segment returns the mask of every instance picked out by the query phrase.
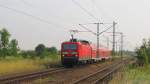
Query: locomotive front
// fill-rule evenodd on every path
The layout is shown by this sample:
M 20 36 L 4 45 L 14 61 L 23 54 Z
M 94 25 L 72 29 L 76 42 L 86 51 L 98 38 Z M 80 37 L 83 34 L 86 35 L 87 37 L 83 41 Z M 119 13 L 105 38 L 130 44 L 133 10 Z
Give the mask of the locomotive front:
M 61 49 L 61 61 L 63 65 L 68 66 L 72 66 L 78 62 L 78 43 L 76 42 L 64 42 L 63 44 L 62 42 Z

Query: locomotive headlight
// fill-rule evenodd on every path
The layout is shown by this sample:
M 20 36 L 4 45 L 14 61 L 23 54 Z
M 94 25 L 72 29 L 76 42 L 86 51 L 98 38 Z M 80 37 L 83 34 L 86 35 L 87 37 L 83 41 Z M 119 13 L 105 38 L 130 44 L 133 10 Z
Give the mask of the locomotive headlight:
M 70 54 L 67 52 L 62 52 L 62 54 Z
M 71 54 L 77 54 L 77 52 L 71 52 Z

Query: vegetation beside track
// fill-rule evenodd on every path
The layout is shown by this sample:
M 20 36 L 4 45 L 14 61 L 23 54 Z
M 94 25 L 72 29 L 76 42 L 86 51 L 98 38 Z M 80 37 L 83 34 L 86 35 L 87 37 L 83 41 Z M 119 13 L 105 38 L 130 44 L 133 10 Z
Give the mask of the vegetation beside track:
M 12 74 L 22 72 L 29 72 L 31 71 L 44 69 L 48 67 L 49 65 L 53 65 L 54 66 L 59 64 L 60 58 L 58 50 L 54 46 L 48 47 L 43 44 L 38 44 L 35 48 L 34 50 L 22 50 L 20 49 L 18 44 L 19 44 L 17 40 L 15 39 L 10 38 L 11 36 L 11 34 L 7 31 L 8 30 L 4 28 L 0 30 L 0 77 L 1 75 Z
M 142 67 L 136 67 L 128 66 L 123 69 L 123 73 L 122 71 L 117 73 L 114 77 L 112 81 L 111 80 L 110 84 L 150 84 L 150 74 L 149 69 L 150 71 L 150 65 L 146 65 Z
M 49 68 L 47 67 L 59 66 L 60 64 L 59 65 L 59 60 L 57 59 L 52 59 L 51 57 L 47 57 L 43 59 L 32 59 L 16 58 L 4 59 L 0 61 L 0 75 L 15 74 L 17 73 L 28 72 L 39 70 Z
M 136 48 L 136 52 L 137 56 L 134 57 L 137 57 L 138 61 L 137 59 L 137 63 L 136 67 L 134 66 L 128 66 L 123 69 L 122 72 L 117 73 L 117 77 L 116 75 L 113 80 L 109 83 L 112 84 L 150 84 L 150 70 L 149 72 L 150 68 L 150 38 L 149 40 L 143 39 L 143 44 L 138 48 Z

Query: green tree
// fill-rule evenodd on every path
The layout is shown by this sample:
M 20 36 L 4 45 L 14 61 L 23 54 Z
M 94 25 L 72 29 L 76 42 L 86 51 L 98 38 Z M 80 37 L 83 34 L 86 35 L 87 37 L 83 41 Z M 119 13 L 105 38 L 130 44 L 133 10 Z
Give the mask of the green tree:
M 39 44 L 35 49 L 36 55 L 40 57 L 40 58 L 44 58 L 46 52 L 46 48 L 44 44 Z
M 16 56 L 19 49 L 18 46 L 18 41 L 16 39 L 12 39 L 10 42 L 9 46 L 10 52 L 11 55 Z
M 0 33 L 1 37 L 1 54 L 3 57 L 3 58 L 7 55 L 9 51 L 8 52 L 8 47 L 10 35 L 10 34 L 5 28 L 3 29 L 2 29 Z
M 28 58 L 35 59 L 35 54 L 36 56 L 35 51 L 29 50 L 27 51 L 21 51 L 21 56 L 24 58 Z
M 2 48 L 7 48 L 9 43 L 10 34 L 6 29 L 2 29 L 1 32 L 1 36 Z
M 142 43 L 141 47 L 136 49 L 137 57 L 139 61 L 139 63 L 143 65 L 144 64 L 148 64 L 150 61 L 150 39 L 147 43 L 146 39 L 143 39 L 143 43 Z
M 0 31 L 0 50 L 2 48 L 2 44 L 1 37 L 1 29 Z
M 52 46 L 54 47 L 47 48 L 47 51 L 53 54 L 57 54 L 58 51 L 56 47 Z
M 0 58 L 2 55 L 2 47 L 1 36 L 1 29 L 0 31 Z

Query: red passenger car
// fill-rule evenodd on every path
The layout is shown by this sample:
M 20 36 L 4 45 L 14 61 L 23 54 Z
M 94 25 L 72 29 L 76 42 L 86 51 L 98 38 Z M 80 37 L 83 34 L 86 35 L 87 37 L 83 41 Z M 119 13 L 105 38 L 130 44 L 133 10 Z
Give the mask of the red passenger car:
M 95 46 L 90 44 L 88 41 L 82 40 L 78 41 L 75 39 L 73 39 L 67 42 L 63 42 L 61 46 L 61 60 L 63 65 L 71 66 L 78 63 L 79 62 L 84 62 L 82 61 L 86 62 L 98 60 L 102 59 L 106 59 L 109 58 L 110 52 L 109 50 L 105 48 L 101 48 L 99 49 L 99 53 L 100 57 L 98 59 L 96 55 L 97 55 L 96 52 L 97 54 L 97 50 Z

